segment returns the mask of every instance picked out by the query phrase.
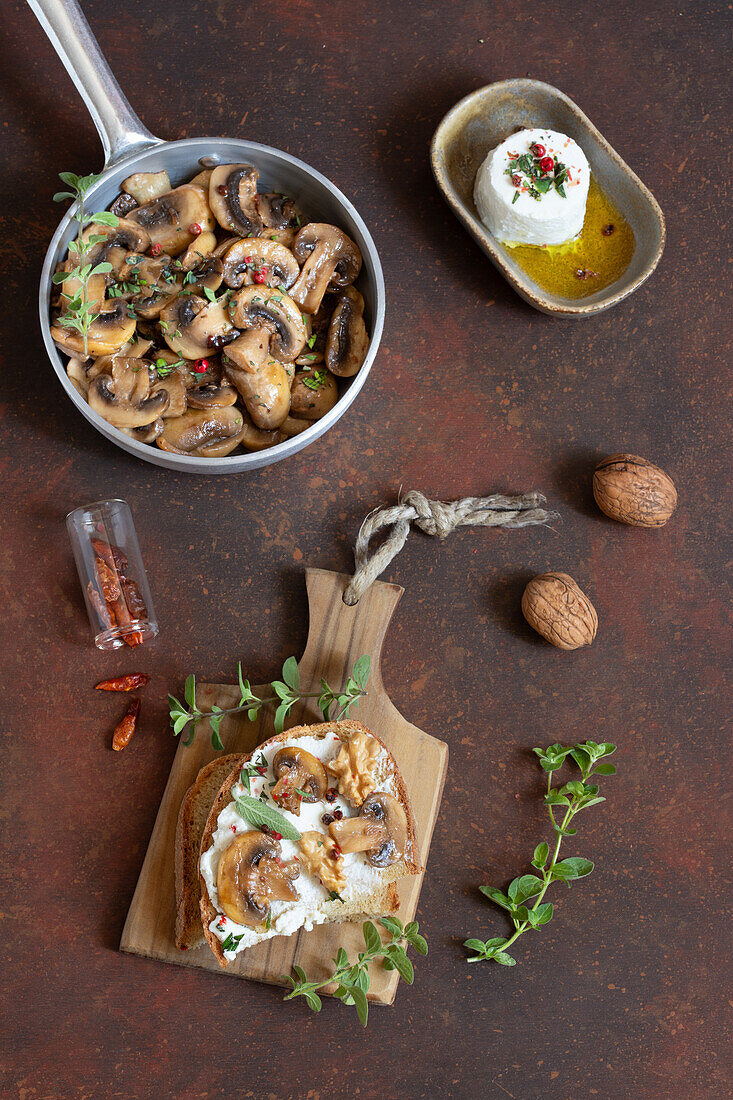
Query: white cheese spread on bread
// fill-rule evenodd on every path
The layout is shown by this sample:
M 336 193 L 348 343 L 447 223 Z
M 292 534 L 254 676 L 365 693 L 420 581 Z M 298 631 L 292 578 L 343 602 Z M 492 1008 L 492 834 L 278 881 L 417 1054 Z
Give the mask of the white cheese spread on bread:
M 339 794 L 330 801 L 300 802 L 298 815 L 292 813 L 271 798 L 270 793 L 276 782 L 272 761 L 279 750 L 291 745 L 306 751 L 326 765 L 335 760 L 344 744 L 335 731 L 327 730 L 322 737 L 298 736 L 289 742 L 287 737 L 268 742 L 252 754 L 250 776 L 241 777 L 231 788 L 231 800 L 218 815 L 211 845 L 201 856 L 200 869 L 209 897 L 217 915 L 209 924 L 209 929 L 222 945 L 227 942 L 224 957 L 230 961 L 240 952 L 253 944 L 274 936 L 291 934 L 300 928 L 310 930 L 316 924 L 335 918 L 322 909 L 331 895 L 318 878 L 308 873 L 304 860 L 300 858 L 300 871 L 293 883 L 297 896 L 296 900 L 272 900 L 270 907 L 269 924 L 263 929 L 237 923 L 223 912 L 218 896 L 217 875 L 222 854 L 238 836 L 255 829 L 237 810 L 235 799 L 248 795 L 277 810 L 301 835 L 314 830 L 329 839 L 328 824 L 323 821 L 324 814 L 333 819 L 335 810 L 346 819 L 359 812 Z M 347 903 L 356 896 L 380 889 L 385 880 L 384 869 L 370 865 L 364 852 L 343 852 L 343 873 L 346 883 L 335 900 Z M 394 765 L 390 755 L 380 744 L 373 766 L 373 775 L 377 790 L 397 797 L 399 793 L 394 774 Z M 301 850 L 298 842 L 284 838 L 278 839 L 281 860 L 285 864 L 298 859 Z

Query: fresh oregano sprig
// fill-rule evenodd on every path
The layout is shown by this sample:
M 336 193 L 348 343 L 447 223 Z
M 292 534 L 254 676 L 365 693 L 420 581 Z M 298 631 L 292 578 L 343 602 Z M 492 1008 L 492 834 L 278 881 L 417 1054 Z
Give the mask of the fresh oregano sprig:
M 78 278 L 80 286 L 72 298 L 65 298 L 65 307 L 58 319 L 58 325 L 77 331 L 82 336 L 84 355 L 88 355 L 88 336 L 90 327 L 100 314 L 100 300 L 89 300 L 89 281 L 94 276 L 111 272 L 113 266 L 106 261 L 93 265 L 89 260 L 89 254 L 94 246 L 106 240 L 106 235 L 91 234 L 84 240 L 83 230 L 92 223 L 116 227 L 120 219 L 110 212 L 89 213 L 85 212 L 85 198 L 88 191 L 101 177 L 93 174 L 81 177 L 72 172 L 61 172 L 59 177 L 71 190 L 56 193 L 53 197 L 56 202 L 71 200 L 76 202 L 74 217 L 79 227 L 77 239 L 70 242 L 68 248 L 69 256 L 74 259 L 76 265 L 72 271 L 56 272 L 51 279 L 56 286 L 71 278 Z
M 190 675 L 185 682 L 184 695 L 185 705 L 169 694 L 170 718 L 174 734 L 179 736 L 186 727 L 191 727 L 182 742 L 187 745 L 192 743 L 196 727 L 203 718 L 209 717 L 212 745 L 217 751 L 223 750 L 220 732 L 221 721 L 226 715 L 246 712 L 250 721 L 254 721 L 261 707 L 271 703 L 277 703 L 274 721 L 275 733 L 283 732 L 286 719 L 295 703 L 302 699 L 315 698 L 325 721 L 338 721 L 346 717 L 351 709 L 365 695 L 371 667 L 371 657 L 366 654 L 357 660 L 344 688 L 340 691 L 334 691 L 325 680 L 321 679 L 321 691 L 301 692 L 297 660 L 290 656 L 282 667 L 282 679 L 272 681 L 270 686 L 275 694 L 261 698 L 255 695 L 248 680 L 243 677 L 241 663 L 237 664 L 240 699 L 236 706 L 223 709 L 213 704 L 209 715 L 199 709 L 196 702 L 195 675 Z
M 427 941 L 419 932 L 418 923 L 413 921 L 404 926 L 399 919 L 392 917 L 380 917 L 379 922 L 390 935 L 390 940 L 383 941 L 380 932 L 371 921 L 366 921 L 362 926 L 366 950 L 359 952 L 356 963 L 350 963 L 346 950 L 340 947 L 334 960 L 335 969 L 332 975 L 317 981 L 310 981 L 302 968 L 296 965 L 292 967 L 297 977 L 283 975 L 282 980 L 288 982 L 293 987 L 283 999 L 290 1000 L 301 995 L 313 1011 L 320 1012 L 322 1003 L 317 991 L 328 984 L 339 983 L 333 995 L 345 1004 L 355 1006 L 360 1022 L 366 1028 L 368 1016 L 368 1003 L 366 995 L 370 986 L 368 964 L 373 960 L 381 958 L 384 970 L 396 970 L 401 978 L 411 985 L 414 979 L 413 965 L 407 954 L 405 943 L 411 946 L 421 955 L 428 955 Z
M 586 876 L 592 872 L 594 863 L 577 855 L 559 860 L 560 847 L 564 838 L 578 833 L 571 823 L 579 812 L 604 801 L 596 784 L 589 782 L 591 776 L 614 775 L 617 768 L 605 759 L 616 751 L 616 746 L 610 743 L 597 743 L 591 740 L 571 746 L 552 745 L 547 748 L 533 748 L 541 766 L 548 774 L 548 785 L 544 801 L 550 817 L 555 837 L 553 849 L 546 841 L 537 845 L 531 864 L 539 873 L 521 875 L 513 880 L 505 892 L 490 886 L 479 886 L 481 893 L 508 912 L 514 927 L 511 937 L 494 937 L 484 941 L 474 938 L 465 941 L 464 946 L 474 953 L 467 962 L 494 961 L 507 966 L 515 965 L 516 961 L 506 950 L 526 931 L 539 928 L 553 918 L 553 905 L 543 900 L 550 885 L 557 881 L 570 885 L 572 881 Z M 569 757 L 580 769 L 582 778 L 557 787 L 552 786 L 553 775 Z M 555 807 L 562 807 L 562 819 L 559 824 L 555 816 Z M 526 904 L 533 898 L 532 906 Z

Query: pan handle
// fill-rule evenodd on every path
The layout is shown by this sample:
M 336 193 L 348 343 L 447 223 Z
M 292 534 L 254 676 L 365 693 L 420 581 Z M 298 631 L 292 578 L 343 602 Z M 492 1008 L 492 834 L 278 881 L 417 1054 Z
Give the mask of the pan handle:
M 129 156 L 161 144 L 161 140 L 150 133 L 135 114 L 119 86 L 89 26 L 77 0 L 26 0 L 37 18 L 84 101 L 101 138 L 107 170 Z

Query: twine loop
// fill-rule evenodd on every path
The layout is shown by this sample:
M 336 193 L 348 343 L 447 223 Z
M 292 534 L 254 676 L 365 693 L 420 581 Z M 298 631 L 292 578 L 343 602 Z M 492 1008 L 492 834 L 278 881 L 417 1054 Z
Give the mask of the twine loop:
M 547 523 L 558 518 L 558 514 L 544 509 L 545 497 L 537 491 L 516 495 L 495 494 L 487 497 L 469 497 L 451 502 L 432 500 L 417 490 L 409 490 L 396 505 L 378 508 L 366 517 L 359 531 L 354 550 L 355 572 L 343 595 L 343 602 L 352 607 L 402 549 L 405 544 L 412 523 L 427 534 L 443 540 L 457 527 L 468 526 L 502 527 L 512 529 Z M 393 527 L 381 546 L 369 556 L 369 542 L 378 532 L 387 527 Z

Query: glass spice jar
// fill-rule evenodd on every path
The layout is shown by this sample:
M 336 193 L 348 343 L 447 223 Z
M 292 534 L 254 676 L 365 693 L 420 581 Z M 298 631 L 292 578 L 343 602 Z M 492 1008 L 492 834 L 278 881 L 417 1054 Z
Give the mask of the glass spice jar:
M 68 514 L 66 521 L 95 644 L 101 650 L 114 650 L 126 645 L 132 648 L 156 636 L 159 629 L 129 505 L 121 499 L 109 499 L 78 508 Z

